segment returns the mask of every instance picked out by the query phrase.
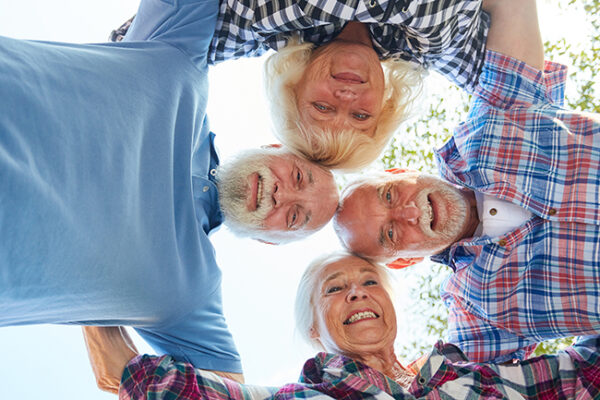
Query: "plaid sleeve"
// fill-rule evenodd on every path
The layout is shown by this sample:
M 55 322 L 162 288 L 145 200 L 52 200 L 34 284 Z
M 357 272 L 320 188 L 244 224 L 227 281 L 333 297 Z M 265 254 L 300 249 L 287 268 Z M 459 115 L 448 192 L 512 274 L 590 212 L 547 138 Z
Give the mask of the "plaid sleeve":
M 479 84 L 475 90 L 475 96 L 497 108 L 506 109 L 516 106 L 525 106 L 543 103 L 553 103 L 557 105 L 562 105 L 564 101 L 564 92 L 567 73 L 567 66 L 547 61 L 545 65 L 545 70 L 541 71 L 515 58 L 487 50 L 484 64 L 479 80 Z
M 445 293 L 442 298 L 449 311 L 448 322 L 447 340 L 460 348 L 471 362 L 486 362 L 501 363 L 516 359 L 526 359 L 535 349 L 536 343 L 505 330 L 495 327 L 465 308 L 460 300 L 453 295 Z
M 489 15 L 481 10 L 481 0 L 414 0 L 403 8 L 395 10 L 398 15 L 390 15 L 389 20 L 396 21 L 400 15 L 402 22 L 397 26 L 382 24 L 371 27 L 372 36 L 380 42 L 380 52 L 386 53 L 390 56 L 417 63 L 428 69 L 433 69 L 465 90 L 472 91 L 477 82 L 484 58 L 486 41 L 490 22 Z M 400 31 L 392 34 L 395 29 Z
M 262 400 L 270 398 L 276 389 L 268 387 L 245 385 L 218 376 L 212 372 L 195 369 L 190 363 L 176 362 L 169 356 L 155 357 L 157 356 L 142 355 L 134 358 L 127 365 L 122 376 L 119 394 L 119 400 L 132 400 L 149 399 L 158 400 L 165 399 L 196 400 L 202 398 L 208 398 L 212 400 L 238 399 L 243 400 Z

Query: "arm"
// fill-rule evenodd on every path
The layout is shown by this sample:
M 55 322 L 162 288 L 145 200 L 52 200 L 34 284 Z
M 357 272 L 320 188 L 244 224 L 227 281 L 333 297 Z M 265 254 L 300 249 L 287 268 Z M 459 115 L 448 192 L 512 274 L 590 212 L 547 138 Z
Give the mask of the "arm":
M 83 328 L 84 338 L 93 372 L 95 376 L 98 387 L 102 390 L 113 393 L 118 393 L 121 377 L 128 362 L 139 354 L 130 337 L 123 327 L 97 327 L 87 326 Z
M 507 55 L 522 61 L 539 70 L 544 70 L 544 52 L 538 20 L 536 4 L 536 0 L 483 0 L 483 9 L 489 13 L 491 18 L 491 24 L 487 39 L 487 49 Z
M 129 335 L 123 327 L 95 327 L 89 326 L 83 328 L 83 332 L 90 361 L 96 380 L 98 387 L 102 390 L 114 393 L 118 393 L 119 388 L 122 376 L 126 366 L 138 353 Z M 243 383 L 244 379 L 242 374 L 219 371 L 209 371 L 221 376 L 238 382 Z

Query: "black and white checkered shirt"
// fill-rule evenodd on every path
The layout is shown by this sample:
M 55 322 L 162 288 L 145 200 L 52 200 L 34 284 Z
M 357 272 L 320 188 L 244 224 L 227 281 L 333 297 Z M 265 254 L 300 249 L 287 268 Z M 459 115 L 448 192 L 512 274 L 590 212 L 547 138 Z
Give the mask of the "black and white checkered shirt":
M 208 63 L 215 64 L 226 60 L 244 57 L 260 56 L 270 49 L 278 50 L 285 46 L 292 35 L 298 35 L 301 40 L 320 45 L 327 43 L 340 33 L 347 22 L 356 21 L 368 24 L 374 47 L 381 59 L 399 59 L 413 62 L 438 72 L 465 89 L 470 90 L 475 86 L 484 57 L 485 45 L 489 24 L 489 16 L 481 10 L 481 0 L 221 0 L 218 20 L 208 56 Z M 120 41 L 129 28 L 132 18 L 111 34 L 111 40 Z
M 467 90 L 474 88 L 484 57 L 485 43 L 489 25 L 489 16 L 481 11 L 481 0 L 221 0 L 219 15 L 209 54 L 209 63 L 213 64 L 235 58 L 261 55 L 270 49 L 278 50 L 285 46 L 291 35 L 298 34 L 302 40 L 321 45 L 330 41 L 339 34 L 348 21 L 357 21 L 368 24 L 374 46 L 381 59 L 393 58 L 414 62 L 428 69 L 433 69 Z

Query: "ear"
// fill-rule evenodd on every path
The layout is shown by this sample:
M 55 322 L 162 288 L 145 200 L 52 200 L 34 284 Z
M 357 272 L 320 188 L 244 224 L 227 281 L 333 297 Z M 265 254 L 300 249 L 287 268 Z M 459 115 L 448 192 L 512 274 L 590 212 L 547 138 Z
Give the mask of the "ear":
M 256 240 L 262 243 L 270 245 L 279 245 L 279 243 L 277 243 L 266 241 L 262 239 L 257 238 L 253 238 Z
M 421 257 L 417 257 L 419 258 L 399 258 L 385 265 L 390 268 L 393 269 L 400 269 L 408 267 L 421 262 L 425 259 Z
M 263 145 L 260 147 L 266 149 L 271 148 L 279 148 L 283 147 L 283 145 L 279 143 L 276 143 L 272 144 Z
M 310 338 L 316 340 L 320 338 L 320 336 L 317 330 L 313 327 L 311 327 L 309 331 L 310 333 Z
M 389 169 L 385 170 L 385 172 L 393 174 L 410 173 L 415 173 L 420 171 L 406 168 L 391 168 L 393 169 Z

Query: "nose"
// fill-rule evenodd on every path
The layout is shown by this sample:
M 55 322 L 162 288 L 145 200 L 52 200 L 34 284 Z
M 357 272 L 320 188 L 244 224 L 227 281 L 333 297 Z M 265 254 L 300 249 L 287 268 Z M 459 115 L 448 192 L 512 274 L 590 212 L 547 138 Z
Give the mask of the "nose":
M 358 300 L 365 299 L 369 296 L 362 286 L 354 284 L 352 284 L 347 294 L 347 301 L 349 302 L 353 302 Z
M 293 200 L 293 190 L 284 186 L 279 183 L 276 183 L 273 191 L 272 196 L 274 208 L 277 208 Z
M 355 100 L 358 96 L 355 92 L 347 88 L 342 88 L 344 89 L 338 89 L 334 90 L 334 96 L 339 99 L 343 101 L 351 101 Z
M 418 219 L 421 215 L 421 210 L 412 202 L 404 205 L 400 205 L 393 209 L 393 217 L 396 221 L 405 222 L 411 225 L 415 225 L 418 223 Z

